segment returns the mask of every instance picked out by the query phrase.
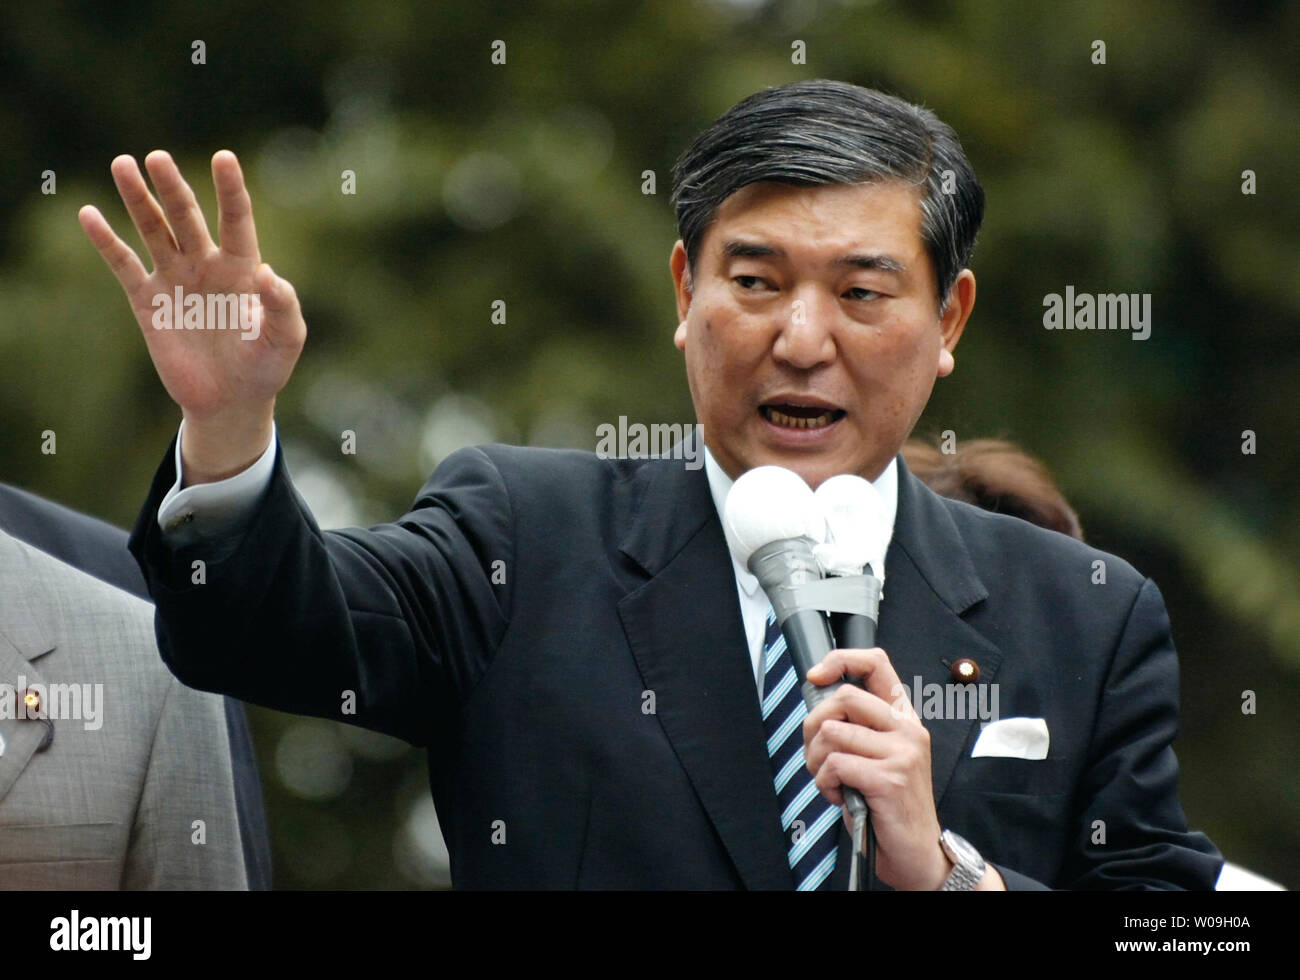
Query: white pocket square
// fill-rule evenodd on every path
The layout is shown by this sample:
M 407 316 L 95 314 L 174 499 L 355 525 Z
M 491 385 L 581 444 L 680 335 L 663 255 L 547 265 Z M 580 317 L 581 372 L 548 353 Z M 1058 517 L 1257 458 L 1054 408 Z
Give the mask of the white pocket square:
M 1006 757 L 1033 760 L 1041 760 L 1047 758 L 1049 746 L 1049 734 L 1046 722 L 1041 718 L 1016 717 L 999 720 L 985 725 L 971 753 L 971 757 Z

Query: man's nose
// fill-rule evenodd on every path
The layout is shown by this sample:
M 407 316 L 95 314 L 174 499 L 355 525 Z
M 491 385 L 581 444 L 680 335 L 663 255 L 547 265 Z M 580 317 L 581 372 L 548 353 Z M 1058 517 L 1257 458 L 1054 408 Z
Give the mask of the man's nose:
M 837 355 L 832 325 L 837 314 L 833 299 L 816 290 L 808 289 L 796 291 L 790 305 L 787 309 L 773 348 L 774 357 L 798 369 L 806 370 L 831 361 Z

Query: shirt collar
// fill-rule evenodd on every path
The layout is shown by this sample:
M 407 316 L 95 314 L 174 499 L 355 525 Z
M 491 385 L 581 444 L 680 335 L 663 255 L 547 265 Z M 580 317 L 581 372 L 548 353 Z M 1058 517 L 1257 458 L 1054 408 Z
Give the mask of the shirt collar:
M 734 481 L 723 471 L 706 446 L 704 451 L 705 467 L 714 504 L 726 535 L 725 512 L 725 502 Z M 883 499 L 891 531 L 895 522 L 897 505 L 897 461 L 895 456 L 873 484 Z M 737 579 L 746 595 L 753 596 L 759 587 L 757 578 L 738 563 L 733 555 L 732 560 Z M 884 579 L 884 556 L 880 557 L 879 578 Z

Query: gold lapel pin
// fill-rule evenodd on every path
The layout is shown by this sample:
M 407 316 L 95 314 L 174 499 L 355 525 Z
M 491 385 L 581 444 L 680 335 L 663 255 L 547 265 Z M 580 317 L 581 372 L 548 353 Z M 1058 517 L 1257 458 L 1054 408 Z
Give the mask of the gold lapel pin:
M 26 720 L 32 720 L 39 721 L 45 728 L 41 743 L 37 747 L 36 752 L 44 752 L 53 741 L 54 733 L 52 721 L 45 716 L 44 707 L 40 692 L 27 688 L 16 697 L 22 707 L 22 713 L 20 717 Z
M 20 696 L 24 710 L 24 717 L 32 719 L 37 719 L 41 718 L 42 702 L 40 693 L 30 689 L 25 689 Z

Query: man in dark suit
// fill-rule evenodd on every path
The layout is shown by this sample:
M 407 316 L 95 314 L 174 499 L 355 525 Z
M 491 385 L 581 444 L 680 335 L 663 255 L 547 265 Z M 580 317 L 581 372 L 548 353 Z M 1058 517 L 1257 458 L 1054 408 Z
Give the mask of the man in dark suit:
M 127 535 L 121 529 L 13 486 L 0 483 L 0 530 L 67 564 L 147 601 L 151 600 L 138 567 L 127 549 Z M 271 886 L 270 849 L 259 777 L 247 720 L 242 704 L 230 698 L 223 698 L 224 715 L 230 747 L 235 799 L 245 872 L 249 890 L 269 890 Z
M 171 158 L 158 151 L 146 159 L 161 205 L 128 157 L 113 161 L 114 179 L 156 265 L 151 275 L 93 208 L 82 209 L 83 226 L 126 290 L 164 384 L 185 411 L 182 428 L 156 478 L 131 540 L 156 602 L 162 656 L 183 681 L 287 710 L 352 721 L 429 747 L 431 786 L 459 887 L 844 887 L 849 871 L 840 786 L 858 788 L 872 810 L 878 879 L 892 889 L 1212 888 L 1221 860 L 1210 841 L 1187 829 L 1176 792 L 1177 665 L 1157 588 L 1120 560 L 1058 535 L 934 496 L 896 458 L 938 378 L 947 375 L 976 294 L 969 263 L 984 196 L 953 132 L 927 111 L 858 87 L 818 80 L 770 89 L 742 101 L 693 142 L 677 166 L 675 197 L 681 234 L 670 258 L 680 321 L 677 331 L 704 445 L 688 441 L 674 459 L 610 460 L 583 453 L 482 446 L 449 456 L 397 524 L 322 533 L 293 489 L 274 434 L 273 407 L 306 338 L 294 290 L 261 263 L 239 165 L 225 150 L 212 160 L 222 222 L 218 249 Z M 790 707 L 789 661 L 751 576 L 731 559 L 718 513 L 736 476 L 768 462 L 794 469 L 811 487 L 840 472 L 872 479 L 893 516 L 877 649 L 834 651 L 810 678 L 825 685 L 844 674 L 864 677 L 865 690 L 846 685 L 810 712 Z M 150 296 L 176 288 L 260 294 L 257 336 L 150 330 Z M 921 692 L 953 680 L 957 661 L 1001 706 L 997 719 L 922 708 Z

